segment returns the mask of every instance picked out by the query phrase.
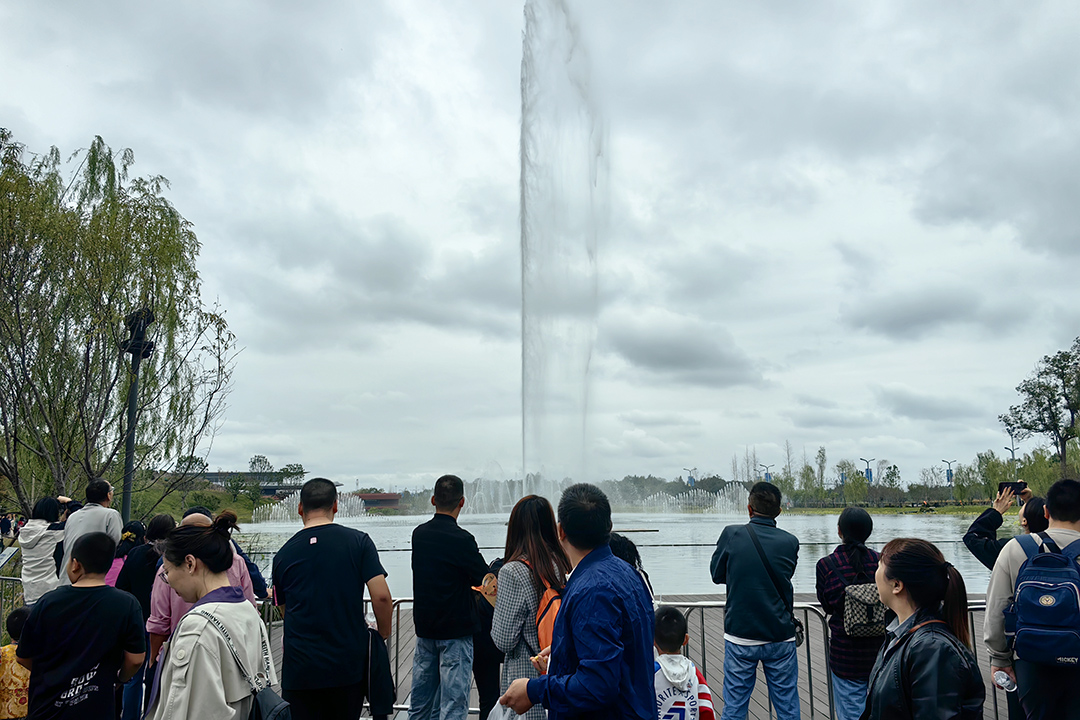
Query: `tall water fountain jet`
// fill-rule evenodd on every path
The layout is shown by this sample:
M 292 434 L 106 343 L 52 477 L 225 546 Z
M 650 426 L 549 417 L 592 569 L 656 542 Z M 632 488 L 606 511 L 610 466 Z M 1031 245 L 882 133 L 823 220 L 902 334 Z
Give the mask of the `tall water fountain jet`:
M 608 219 L 606 130 L 590 92 L 589 62 L 565 0 L 526 0 L 521 72 L 520 205 L 522 272 L 522 384 L 524 492 L 541 492 L 558 487 L 565 478 L 587 479 L 589 369 L 596 333 L 597 295 L 597 246 Z

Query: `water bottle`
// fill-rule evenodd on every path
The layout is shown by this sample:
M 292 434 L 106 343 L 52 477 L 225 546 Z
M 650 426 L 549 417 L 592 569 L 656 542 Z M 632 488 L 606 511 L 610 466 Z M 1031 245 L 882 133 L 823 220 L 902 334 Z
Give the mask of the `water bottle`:
M 1005 672 L 1001 670 L 997 670 L 994 674 L 993 678 L 996 684 L 1007 692 L 1015 692 L 1017 688 L 1015 681 Z

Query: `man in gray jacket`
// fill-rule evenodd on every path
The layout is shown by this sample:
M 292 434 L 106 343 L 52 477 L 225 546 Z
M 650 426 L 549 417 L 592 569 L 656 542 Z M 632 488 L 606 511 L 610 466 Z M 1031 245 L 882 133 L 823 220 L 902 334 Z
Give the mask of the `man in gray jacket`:
M 1003 547 L 994 566 L 987 592 L 984 640 L 991 659 L 991 676 L 1000 669 L 1010 676 L 1018 686 L 1017 691 L 1026 716 L 1031 719 L 1080 720 L 1080 704 L 1076 700 L 1076 689 L 1080 683 L 1080 668 L 1039 665 L 1014 659 L 1005 634 L 1003 613 L 1012 601 L 1018 573 L 1028 556 L 1015 537 Z M 1045 534 L 1061 549 L 1080 538 L 1080 482 L 1066 478 L 1057 482 L 1047 492 L 1044 511 L 1049 521 L 1049 527 Z M 1031 535 L 1042 547 L 1045 543 L 1040 533 Z
M 115 544 L 120 542 L 123 524 L 121 516 L 117 511 L 110 508 L 113 497 L 113 489 L 108 481 L 99 478 L 91 481 L 86 488 L 86 496 L 87 504 L 67 519 L 64 532 L 64 557 L 60 569 L 60 586 L 70 585 L 66 570 L 70 561 L 72 548 L 79 537 L 95 532 L 102 532 L 109 536 Z
M 757 664 L 762 663 L 769 688 L 770 699 L 780 720 L 799 720 L 798 673 L 795 630 L 792 611 L 793 589 L 791 582 L 798 559 L 799 541 L 795 536 L 778 528 L 775 519 L 781 512 L 782 494 L 776 486 L 766 482 L 757 482 L 750 491 L 748 509 L 751 521 L 746 525 L 729 525 L 722 531 L 712 558 L 710 567 L 714 583 L 727 585 L 725 620 L 725 648 L 722 720 L 741 720 L 745 718 L 755 683 Z

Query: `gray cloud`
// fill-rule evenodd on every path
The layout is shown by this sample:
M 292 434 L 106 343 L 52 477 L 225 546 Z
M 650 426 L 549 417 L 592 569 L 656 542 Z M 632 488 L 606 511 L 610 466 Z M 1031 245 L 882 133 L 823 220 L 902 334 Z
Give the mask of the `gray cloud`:
M 635 317 L 625 316 L 612 318 L 601 337 L 601 347 L 608 347 L 633 367 L 664 377 L 679 383 L 712 387 L 729 387 L 743 385 L 760 385 L 765 381 L 756 363 L 738 347 L 729 332 L 720 327 L 690 319 L 651 313 Z
M 999 332 L 1015 325 L 1031 314 L 1032 309 L 1003 295 L 999 295 L 991 289 L 957 285 L 951 285 L 946 287 L 926 286 L 863 294 L 845 301 L 841 308 L 841 317 L 851 327 L 872 332 L 896 340 L 913 340 L 950 328 L 969 327 L 984 332 Z
M 927 394 L 899 385 L 890 385 L 877 388 L 875 394 L 879 402 L 891 413 L 914 420 L 941 421 L 958 421 L 987 415 L 986 411 L 966 398 L 952 396 Z

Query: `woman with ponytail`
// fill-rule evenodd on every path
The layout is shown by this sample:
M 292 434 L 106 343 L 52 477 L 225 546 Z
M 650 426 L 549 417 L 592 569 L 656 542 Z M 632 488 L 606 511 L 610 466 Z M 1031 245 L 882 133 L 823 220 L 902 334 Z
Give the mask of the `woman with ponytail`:
M 516 678 L 536 678 L 537 672 L 530 658 L 539 654 L 546 648 L 540 639 L 536 622 L 542 596 L 549 587 L 561 592 L 571 569 L 569 561 L 558 539 L 555 514 L 549 501 L 541 496 L 529 495 L 518 501 L 509 518 L 503 566 L 498 575 L 498 590 L 492 624 L 491 636 L 496 646 L 505 654 L 501 684 L 503 694 Z M 528 720 L 543 720 L 545 713 L 539 702 L 523 716 Z
M 881 600 L 891 612 L 887 636 L 870 676 L 865 720 L 981 720 L 985 689 L 977 661 L 970 649 L 971 638 L 968 621 L 966 588 L 962 577 L 933 544 L 921 539 L 894 539 L 883 548 L 875 578 Z
M 236 526 L 237 516 L 227 509 L 209 524 L 197 523 L 182 525 L 171 531 L 165 540 L 162 569 L 172 589 L 186 602 L 193 603 L 163 648 L 151 691 L 150 702 L 146 717 L 150 720 L 198 720 L 204 718 L 248 718 L 255 697 L 249 679 L 260 689 L 278 682 L 263 621 L 241 588 L 232 585 L 227 572 L 235 562 L 230 533 Z
M 870 670 L 884 640 L 884 633 L 866 637 L 850 636 L 845 629 L 845 614 L 847 587 L 853 585 L 873 585 L 880 555 L 865 545 L 873 530 L 873 520 L 866 510 L 856 507 L 848 507 L 841 512 L 838 523 L 838 534 L 842 543 L 832 554 L 818 561 L 816 568 L 816 582 L 817 596 L 824 612 L 829 615 L 830 636 L 829 659 L 831 670 L 836 720 L 858 720 L 865 705 Z
M 106 585 L 115 587 L 117 578 L 123 567 L 130 552 L 144 543 L 146 528 L 143 523 L 137 520 L 132 520 L 123 526 L 121 538 L 118 544 L 111 567 L 105 578 Z

